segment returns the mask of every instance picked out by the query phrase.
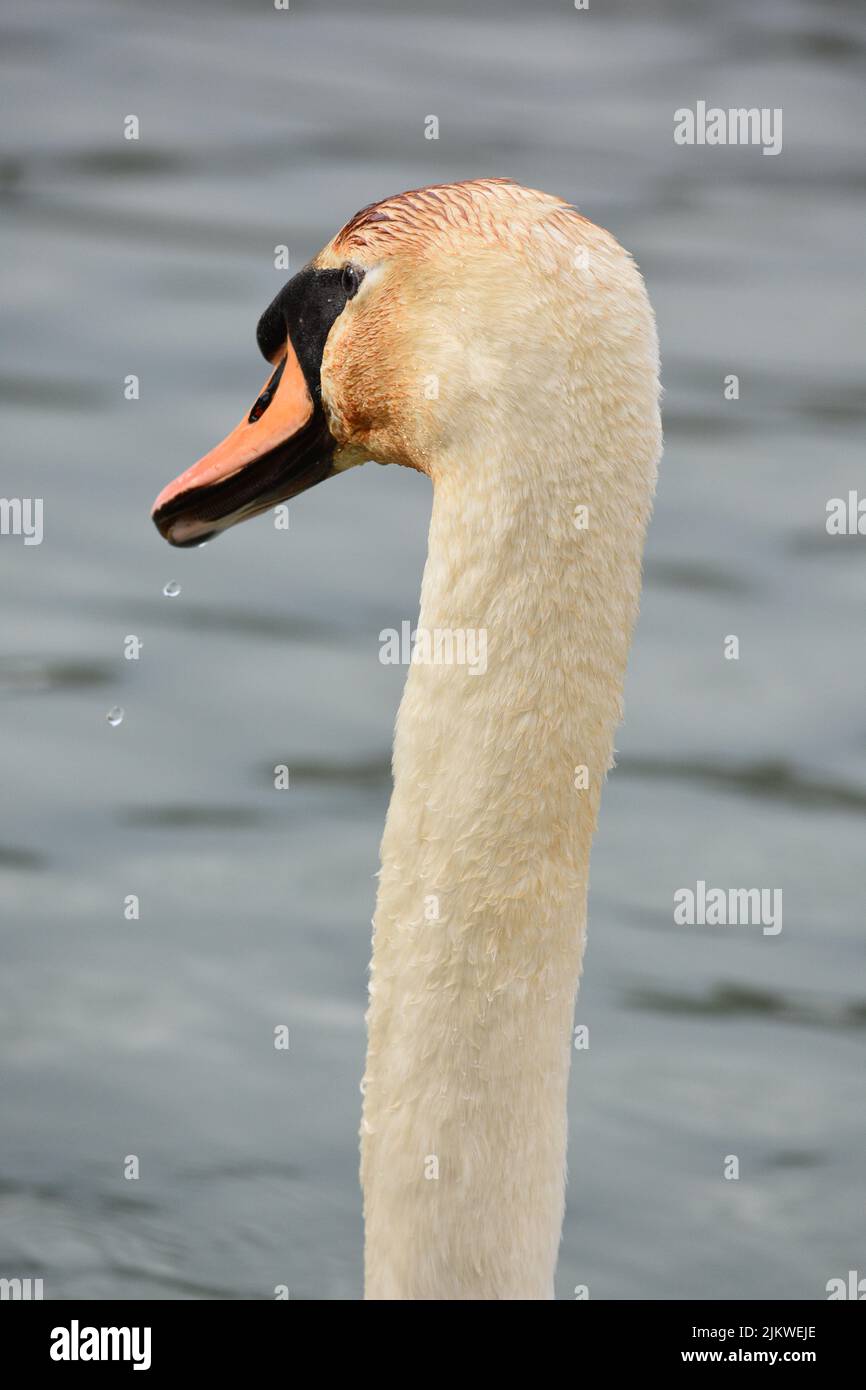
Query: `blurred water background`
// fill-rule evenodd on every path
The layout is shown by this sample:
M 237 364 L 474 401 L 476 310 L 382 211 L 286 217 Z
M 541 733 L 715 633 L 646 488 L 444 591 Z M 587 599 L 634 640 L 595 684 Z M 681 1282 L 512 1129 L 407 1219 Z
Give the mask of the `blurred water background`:
M 154 494 L 229 429 L 262 385 L 254 324 L 286 276 L 273 268 L 274 245 L 287 243 L 295 270 L 360 206 L 408 186 L 499 173 L 572 199 L 636 253 L 657 309 L 664 359 L 666 446 L 619 748 L 594 851 L 588 953 L 576 1021 L 589 1025 L 591 1047 L 573 1058 L 569 1194 L 557 1296 L 588 1283 L 592 1298 L 823 1298 L 827 1279 L 864 1266 L 864 827 L 866 823 L 865 539 L 826 536 L 825 502 L 862 484 L 864 164 L 853 153 L 860 131 L 866 17 L 854 3 L 595 3 L 391 3 L 295 0 L 286 14 L 263 2 L 2 4 L 3 496 L 44 497 L 44 544 L 0 537 L 0 840 L 2 1092 L 0 1096 L 0 1274 L 44 1277 L 46 1298 L 271 1298 L 278 1283 L 303 1300 L 359 1297 L 362 1241 L 356 1151 L 369 936 L 393 722 L 405 671 L 378 663 L 378 631 L 415 617 L 431 496 L 425 479 L 396 469 L 363 468 L 292 503 L 288 533 L 261 517 L 200 551 L 171 553 L 148 520 Z M 672 892 L 696 883 L 784 889 L 784 931 L 674 927 Z M 784 108 L 784 152 L 674 145 L 673 110 L 696 103 Z M 291 791 L 273 791 L 274 763 L 291 767 Z M 273 1028 L 290 1026 L 291 1052 L 274 1051 Z M 144 642 L 139 662 L 122 659 L 127 634 Z M 124 920 L 125 895 L 140 895 L 141 921 Z M 141 119 L 139 143 L 121 138 L 128 113 Z M 740 376 L 740 401 L 723 400 L 726 374 Z M 740 636 L 740 661 L 722 659 L 728 633 Z M 140 376 L 141 400 L 123 400 L 128 373 Z M 140 1156 L 140 1181 L 123 1180 L 128 1154 Z M 424 139 L 426 115 L 439 115 L 440 140 Z M 722 1179 L 730 1154 L 740 1157 L 740 1181 Z

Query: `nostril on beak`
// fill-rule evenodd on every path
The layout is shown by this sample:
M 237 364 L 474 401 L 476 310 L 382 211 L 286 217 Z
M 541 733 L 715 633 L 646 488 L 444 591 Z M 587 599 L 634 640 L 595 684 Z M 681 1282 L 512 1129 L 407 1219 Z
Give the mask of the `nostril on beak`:
M 264 390 L 256 400 L 248 416 L 248 424 L 256 423 L 266 411 L 276 393 L 287 360 L 285 356 L 280 362 L 274 374 Z
M 248 423 L 253 423 L 260 419 L 262 415 L 271 401 L 271 394 L 270 390 L 265 390 L 258 398 L 251 410 L 248 419 Z

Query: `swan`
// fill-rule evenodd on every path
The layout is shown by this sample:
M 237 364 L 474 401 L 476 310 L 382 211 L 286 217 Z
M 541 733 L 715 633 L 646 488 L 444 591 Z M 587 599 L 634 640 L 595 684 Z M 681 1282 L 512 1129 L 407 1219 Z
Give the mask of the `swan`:
M 193 545 L 366 460 L 408 466 L 431 477 L 433 502 L 418 631 L 486 633 L 485 670 L 454 660 L 411 660 L 395 726 L 392 794 L 383 836 L 373 935 L 361 1132 L 361 1172 L 365 1225 L 365 1298 L 375 1300 L 541 1300 L 552 1299 L 565 1193 L 568 1078 L 575 1002 L 584 946 L 590 848 L 620 712 L 624 672 L 639 600 L 643 546 L 661 450 L 658 344 L 653 314 L 638 267 L 613 237 L 559 198 L 502 179 L 481 179 L 408 191 L 364 208 L 280 292 L 257 324 L 258 346 L 273 370 L 259 397 L 231 435 L 161 492 L 152 513 L 160 534 L 175 546 Z

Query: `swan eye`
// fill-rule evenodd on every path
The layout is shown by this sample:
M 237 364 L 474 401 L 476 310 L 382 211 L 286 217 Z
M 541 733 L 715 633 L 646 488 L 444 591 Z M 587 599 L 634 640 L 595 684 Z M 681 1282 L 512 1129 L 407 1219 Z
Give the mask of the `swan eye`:
M 341 288 L 347 299 L 351 299 L 357 293 L 364 275 L 364 271 L 360 268 L 348 262 L 343 268 L 341 279 Z

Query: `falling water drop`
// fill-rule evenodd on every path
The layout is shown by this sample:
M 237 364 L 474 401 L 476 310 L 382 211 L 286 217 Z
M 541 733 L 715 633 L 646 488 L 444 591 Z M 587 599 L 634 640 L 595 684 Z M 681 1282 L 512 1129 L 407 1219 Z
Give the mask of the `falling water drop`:
M 164 596 L 171 598 L 179 596 L 181 592 L 181 587 L 179 583 L 175 581 L 169 581 L 164 587 L 163 592 Z
M 123 721 L 124 715 L 124 711 L 122 707 L 118 706 L 113 706 L 108 712 L 106 716 L 107 721 L 112 727 L 116 727 Z

